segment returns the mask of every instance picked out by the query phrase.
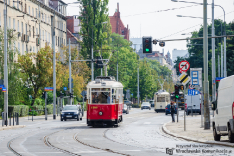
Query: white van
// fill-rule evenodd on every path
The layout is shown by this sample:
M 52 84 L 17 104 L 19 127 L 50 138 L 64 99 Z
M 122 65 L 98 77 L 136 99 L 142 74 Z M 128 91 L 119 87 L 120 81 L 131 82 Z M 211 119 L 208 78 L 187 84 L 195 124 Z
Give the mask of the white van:
M 228 135 L 229 141 L 233 143 L 234 143 L 234 75 L 223 79 L 220 81 L 217 93 L 217 97 L 216 101 L 212 102 L 213 106 L 212 107 L 213 110 L 215 110 L 215 115 L 214 120 L 212 123 L 213 128 L 213 132 L 214 140 L 216 141 L 220 141 L 220 137 L 226 135 Z
M 201 94 L 196 94 L 198 95 L 190 96 L 186 95 L 185 98 L 186 98 L 187 110 L 187 114 L 189 114 L 193 112 L 193 113 L 197 113 L 201 114 Z

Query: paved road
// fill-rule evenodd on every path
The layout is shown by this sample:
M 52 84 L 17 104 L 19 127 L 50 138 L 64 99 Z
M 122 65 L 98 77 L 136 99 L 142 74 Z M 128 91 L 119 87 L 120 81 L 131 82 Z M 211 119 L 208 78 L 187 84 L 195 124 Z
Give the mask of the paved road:
M 35 117 L 33 122 L 29 121 L 27 117 L 20 118 L 20 124 L 26 125 L 26 128 L 14 129 L 0 132 L 0 155 L 3 156 L 14 155 L 12 149 L 21 155 L 28 156 L 50 156 L 77 155 L 92 156 L 100 155 L 104 156 L 125 155 L 134 155 L 138 156 L 147 155 L 166 155 L 166 148 L 173 149 L 174 155 L 176 155 L 176 149 L 184 149 L 175 146 L 203 145 L 171 137 L 162 132 L 161 128 L 164 123 L 171 120 L 170 114 L 166 117 L 164 113 L 156 113 L 152 110 L 131 109 L 130 114 L 124 114 L 123 123 L 117 128 L 103 127 L 97 128 L 87 127 L 85 118 L 81 121 L 71 121 L 61 122 L 58 117 L 57 120 L 52 120 L 51 115 L 46 122 L 43 117 Z M 224 149 L 223 147 L 214 146 L 209 148 L 188 148 L 191 149 Z M 182 154 L 178 155 L 188 155 L 188 153 Z M 210 156 L 215 154 L 206 154 Z M 230 150 L 231 149 L 225 148 L 225 149 Z M 201 155 L 200 153 L 196 155 Z

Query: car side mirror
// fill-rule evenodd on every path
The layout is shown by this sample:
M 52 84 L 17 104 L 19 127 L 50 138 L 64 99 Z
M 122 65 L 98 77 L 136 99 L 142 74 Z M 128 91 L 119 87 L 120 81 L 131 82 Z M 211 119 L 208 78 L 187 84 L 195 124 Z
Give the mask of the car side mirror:
M 217 106 L 217 101 L 213 101 L 212 104 L 212 110 L 216 110 Z

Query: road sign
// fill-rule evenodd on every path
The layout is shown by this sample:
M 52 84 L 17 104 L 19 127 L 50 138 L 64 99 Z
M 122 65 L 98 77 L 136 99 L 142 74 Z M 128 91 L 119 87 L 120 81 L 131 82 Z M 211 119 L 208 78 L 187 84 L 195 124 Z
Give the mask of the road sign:
M 2 92 L 6 92 L 6 88 L 4 87 L 2 87 Z
M 191 79 L 186 73 L 182 73 L 178 78 L 178 79 L 180 82 L 181 83 L 184 85 L 186 85 Z
M 180 62 L 179 65 L 179 71 L 180 73 L 185 72 L 187 72 L 189 70 L 190 66 L 189 62 L 185 60 L 184 60 Z
M 87 93 L 87 91 L 82 91 L 81 95 L 84 97 Z
M 190 89 L 188 89 L 188 96 L 194 96 L 200 93 L 198 90 Z
M 5 85 L 0 85 L 0 89 L 2 89 L 4 86 Z
M 195 88 L 202 87 L 202 68 L 190 68 L 190 72 L 191 80 L 190 84 L 194 87 L 191 88 Z
M 197 88 L 201 87 L 198 85 L 190 85 L 190 89 Z
M 53 91 L 53 87 L 46 87 L 45 86 L 44 91 Z
M 222 79 L 226 77 L 216 77 L 216 82 L 218 82 Z
M 65 92 L 67 89 L 67 87 L 62 88 L 64 89 Z

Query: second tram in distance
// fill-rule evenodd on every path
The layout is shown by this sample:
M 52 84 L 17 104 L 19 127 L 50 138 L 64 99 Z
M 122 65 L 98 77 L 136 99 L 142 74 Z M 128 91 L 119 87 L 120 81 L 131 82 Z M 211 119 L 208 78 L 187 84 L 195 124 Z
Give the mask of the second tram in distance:
M 122 111 L 123 107 L 123 85 L 119 82 L 116 81 L 114 77 L 108 76 L 107 77 L 98 76 L 95 80 L 88 83 L 87 88 L 87 100 L 86 104 L 87 110 L 87 125 L 89 126 L 106 125 L 111 126 L 115 126 L 117 127 L 119 123 L 123 121 Z

